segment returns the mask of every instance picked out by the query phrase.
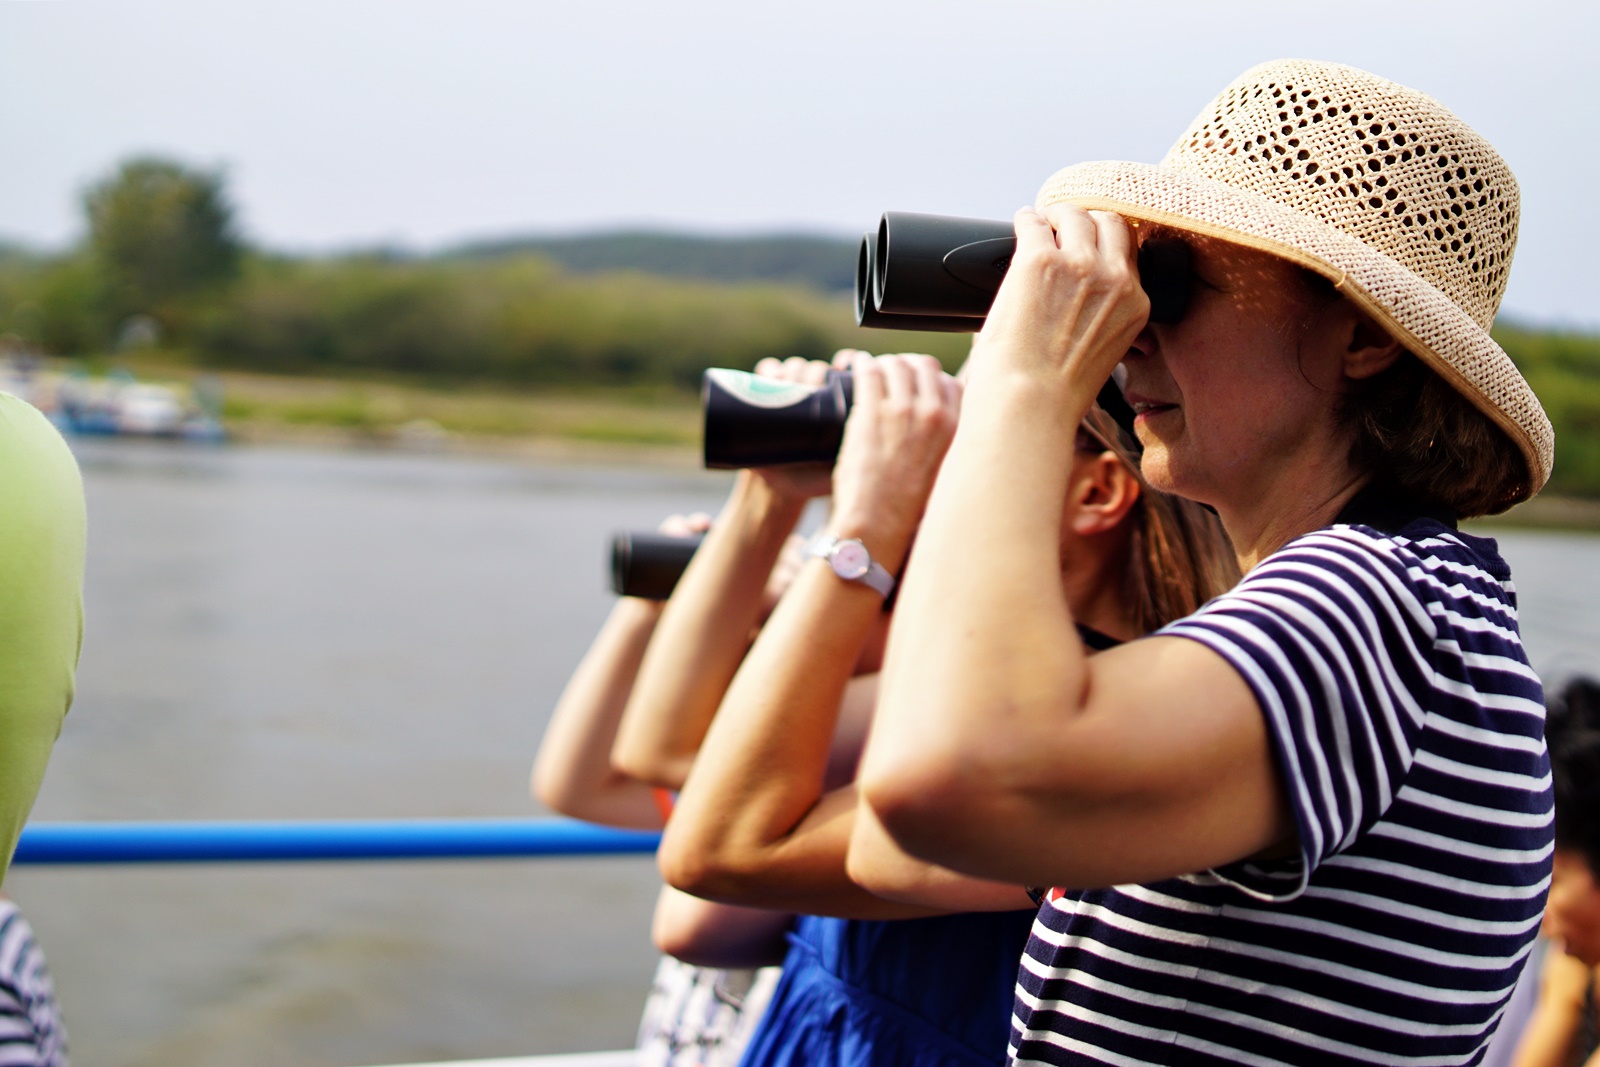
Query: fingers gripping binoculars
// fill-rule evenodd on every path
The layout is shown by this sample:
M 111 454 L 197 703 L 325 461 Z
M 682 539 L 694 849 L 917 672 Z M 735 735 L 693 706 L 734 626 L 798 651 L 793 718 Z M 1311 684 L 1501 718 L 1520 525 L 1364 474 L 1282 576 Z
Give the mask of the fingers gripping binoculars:
M 1012 222 L 889 211 L 883 215 L 876 232 L 863 235 L 856 266 L 856 319 L 863 327 L 950 332 L 975 332 L 980 329 L 1015 253 L 1016 241 Z M 1180 240 L 1150 240 L 1139 246 L 1138 263 L 1141 284 L 1151 302 L 1150 321 L 1160 323 L 1179 322 L 1187 307 L 1193 277 L 1189 246 Z
M 707 469 L 737 469 L 809 463 L 832 463 L 837 457 L 853 397 L 853 378 L 849 372 L 830 370 L 821 386 L 779 381 L 736 370 L 713 368 L 703 373 L 704 465 Z M 1105 383 L 1096 402 L 1132 436 L 1133 413 L 1113 381 Z

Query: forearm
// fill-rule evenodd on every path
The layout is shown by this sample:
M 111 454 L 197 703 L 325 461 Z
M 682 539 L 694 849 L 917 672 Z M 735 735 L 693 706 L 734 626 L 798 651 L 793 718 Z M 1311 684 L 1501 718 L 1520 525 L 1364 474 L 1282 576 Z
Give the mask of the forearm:
M 770 619 L 731 684 L 683 791 L 658 857 L 669 882 L 699 894 L 772 907 L 763 891 L 809 892 L 808 877 L 830 886 L 845 885 L 844 859 L 849 837 L 849 804 L 818 811 L 838 712 L 860 646 L 880 609 L 880 596 L 863 586 L 843 582 L 818 561 L 808 566 Z
M 620 718 L 659 614 L 659 604 L 627 598 L 619 601 L 566 686 L 552 714 L 533 767 L 531 786 L 534 797 L 555 811 L 578 818 L 606 824 L 654 829 L 662 820 L 651 797 L 649 787 L 616 771 L 611 765 L 611 752 Z
M 882 609 L 881 593 L 815 559 L 808 563 L 768 621 L 735 678 L 691 774 L 657 858 L 670 883 L 705 897 L 808 913 L 876 917 L 908 914 L 906 907 L 877 899 L 850 882 L 845 867 L 857 803 L 853 787 L 822 793 L 827 760 L 850 677 Z M 834 507 L 827 532 L 842 541 L 858 540 L 890 574 L 899 572 L 956 421 L 961 389 L 930 357 L 906 356 L 874 361 L 860 354 L 854 358 L 855 400 L 832 476 Z
M 861 771 L 863 795 L 894 837 L 916 855 L 920 844 L 969 823 L 980 827 L 993 815 L 983 807 L 992 793 L 1015 779 L 1016 764 L 1061 728 L 1062 714 L 1082 704 L 1088 663 L 1062 588 L 1060 557 L 1061 507 L 1073 454 L 1069 403 L 1022 384 L 996 383 L 985 393 L 975 383 L 918 536 L 890 637 L 878 710 Z
M 804 500 L 780 498 L 759 479 L 743 473 L 728 504 L 695 555 L 666 606 L 642 663 L 611 757 L 620 771 L 660 787 L 681 787 L 710 722 L 747 649 L 750 635 L 759 618 L 763 590 L 784 543 L 803 511 Z
M 668 886 L 661 890 L 652 922 L 652 938 L 658 949 L 685 962 L 701 966 L 725 968 L 749 968 L 781 963 L 787 950 L 785 935 L 794 919 L 787 913 L 715 903 L 690 896 Z

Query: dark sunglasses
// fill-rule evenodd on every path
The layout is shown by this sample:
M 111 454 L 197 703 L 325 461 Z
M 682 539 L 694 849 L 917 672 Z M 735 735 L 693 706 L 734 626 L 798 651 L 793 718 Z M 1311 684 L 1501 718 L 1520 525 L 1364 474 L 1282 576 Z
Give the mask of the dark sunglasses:
M 1178 238 L 1159 238 L 1146 241 L 1140 246 L 1137 258 L 1141 285 L 1150 301 L 1149 320 L 1155 323 L 1170 324 L 1179 323 L 1186 313 L 1194 282 L 1193 253 L 1188 243 Z

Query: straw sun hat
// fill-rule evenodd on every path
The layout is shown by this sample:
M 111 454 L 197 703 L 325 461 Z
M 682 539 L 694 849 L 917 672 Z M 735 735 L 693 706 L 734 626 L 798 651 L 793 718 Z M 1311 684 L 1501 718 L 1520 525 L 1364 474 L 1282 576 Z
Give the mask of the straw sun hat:
M 1272 253 L 1322 274 L 1490 418 L 1520 447 L 1528 466 L 1528 484 L 1506 487 L 1507 504 L 1532 496 L 1549 478 L 1553 454 L 1553 429 L 1534 392 L 1488 332 L 1504 291 L 1518 232 L 1518 187 L 1509 167 L 1489 143 L 1431 97 L 1357 69 L 1315 61 L 1279 60 L 1246 71 L 1203 110 L 1159 165 L 1098 161 L 1069 167 L 1049 178 L 1037 198 L 1040 207 L 1063 202 L 1181 228 Z

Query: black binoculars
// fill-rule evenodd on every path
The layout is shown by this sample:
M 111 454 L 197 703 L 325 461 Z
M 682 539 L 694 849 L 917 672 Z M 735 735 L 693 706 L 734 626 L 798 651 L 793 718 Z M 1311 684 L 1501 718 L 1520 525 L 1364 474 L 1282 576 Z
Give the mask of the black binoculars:
M 736 469 L 808 463 L 831 463 L 836 459 L 853 397 L 853 378 L 849 372 L 830 370 L 822 386 L 779 381 L 740 371 L 716 368 L 704 372 L 702 398 L 704 422 L 703 444 L 704 466 L 708 469 Z M 1106 381 L 1096 401 L 1131 437 L 1134 415 L 1113 381 Z
M 842 440 L 843 428 L 853 400 L 853 375 L 830 369 L 822 386 L 780 381 L 737 370 L 714 368 L 704 372 L 702 395 L 704 422 L 704 466 L 708 469 L 734 469 L 806 463 L 830 463 L 836 458 Z
M 616 595 L 656 600 L 667 600 L 692 557 L 704 538 L 703 534 L 676 536 L 652 532 L 623 532 L 613 536 L 611 548 L 611 586 Z
M 1016 241 L 1012 222 L 901 212 L 885 212 L 876 232 L 863 235 L 856 266 L 856 319 L 860 326 L 914 331 L 975 332 L 980 329 L 1013 257 Z M 1181 240 L 1151 240 L 1140 245 L 1138 263 L 1141 284 L 1150 300 L 1150 321 L 1160 323 L 1179 322 L 1187 308 L 1193 277 L 1190 248 Z
M 1011 222 L 899 212 L 884 213 L 876 232 L 863 235 L 856 266 L 856 319 L 861 326 L 920 331 L 976 332 L 982 325 L 1015 252 L 1016 240 Z M 851 374 L 830 369 L 822 385 L 783 382 L 732 369 L 712 368 L 703 377 L 704 464 L 707 469 L 729 469 L 834 462 L 854 395 Z M 612 589 L 620 595 L 666 600 L 703 537 L 682 537 L 636 532 L 615 535 L 612 545 Z M 1140 281 L 1151 302 L 1150 322 L 1174 323 L 1185 314 L 1193 281 L 1190 248 L 1180 240 L 1142 242 L 1138 255 Z M 1132 437 L 1133 414 L 1113 381 L 1106 382 L 1097 401 Z

